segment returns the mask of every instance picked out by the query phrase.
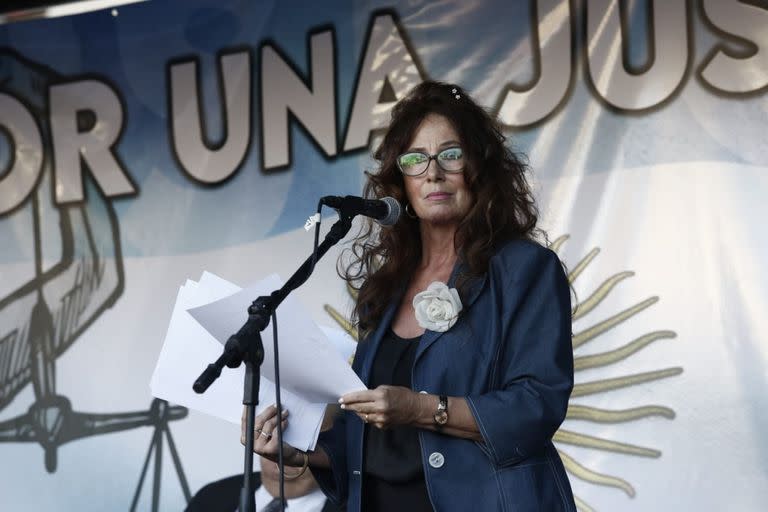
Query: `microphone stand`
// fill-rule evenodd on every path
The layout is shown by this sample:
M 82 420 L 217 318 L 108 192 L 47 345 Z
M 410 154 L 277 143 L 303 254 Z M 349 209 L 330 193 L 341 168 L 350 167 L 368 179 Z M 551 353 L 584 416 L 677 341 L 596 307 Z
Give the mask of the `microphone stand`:
M 222 355 L 213 363 L 208 365 L 195 382 L 192 389 L 201 395 L 219 377 L 224 366 L 236 369 L 241 363 L 245 363 L 245 369 L 243 403 L 246 407 L 246 436 L 244 460 L 244 480 L 240 498 L 239 512 L 255 512 L 254 483 L 252 477 L 255 409 L 258 404 L 260 368 L 264 358 L 264 350 L 260 332 L 268 326 L 270 317 L 290 292 L 302 285 L 310 276 L 317 261 L 334 245 L 344 238 L 351 228 L 354 215 L 342 209 L 339 212 L 339 220 L 333 225 L 323 241 L 282 287 L 267 296 L 259 296 L 248 308 L 248 320 L 226 343 Z M 282 438 L 278 440 L 280 447 L 280 470 L 282 475 Z

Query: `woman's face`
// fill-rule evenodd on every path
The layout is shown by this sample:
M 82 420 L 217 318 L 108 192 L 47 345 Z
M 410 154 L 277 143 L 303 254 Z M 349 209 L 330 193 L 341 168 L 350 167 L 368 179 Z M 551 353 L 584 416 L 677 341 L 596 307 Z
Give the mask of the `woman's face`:
M 447 173 L 440 168 L 434 159 L 429 162 L 427 170 L 419 176 L 404 176 L 406 194 L 412 209 L 422 222 L 438 225 L 457 224 L 467 214 L 473 203 L 472 193 L 466 184 L 463 172 Z M 437 114 L 429 114 L 420 124 L 406 152 L 422 152 L 433 156 L 445 148 L 460 146 L 459 137 L 450 121 L 444 116 Z

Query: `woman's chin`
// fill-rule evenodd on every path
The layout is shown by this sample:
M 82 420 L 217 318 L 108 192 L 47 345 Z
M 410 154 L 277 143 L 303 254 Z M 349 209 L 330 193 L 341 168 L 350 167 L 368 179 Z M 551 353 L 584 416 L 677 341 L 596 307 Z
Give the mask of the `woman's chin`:
M 458 216 L 451 212 L 430 212 L 430 213 L 420 218 L 421 222 L 429 224 L 435 226 L 441 226 L 458 225 L 461 219 Z
M 458 204 L 454 201 L 435 201 L 433 202 L 426 202 L 421 204 L 417 212 L 422 222 L 438 225 L 458 225 L 462 219 L 468 212 L 469 208 L 460 203 Z

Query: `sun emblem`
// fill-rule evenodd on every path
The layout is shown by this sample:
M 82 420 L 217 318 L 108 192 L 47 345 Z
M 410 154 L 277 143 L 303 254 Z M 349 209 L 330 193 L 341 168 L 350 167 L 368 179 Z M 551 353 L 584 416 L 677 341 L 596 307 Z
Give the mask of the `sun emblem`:
M 674 419 L 675 413 L 671 408 L 659 405 L 646 405 L 630 408 L 608 410 L 577 404 L 579 398 L 629 387 L 678 375 L 684 371 L 681 367 L 662 368 L 629 375 L 615 376 L 584 382 L 579 381 L 579 371 L 608 366 L 628 358 L 653 342 L 676 337 L 676 333 L 669 330 L 659 330 L 648 332 L 616 349 L 596 354 L 578 355 L 579 348 L 620 325 L 659 301 L 658 297 L 652 296 L 605 319 L 597 320 L 584 330 L 573 334 L 574 366 L 576 383 L 571 396 L 564 426 L 575 420 L 604 424 L 630 422 L 653 416 Z M 586 467 L 562 449 L 563 444 L 633 456 L 658 458 L 662 455 L 659 450 L 616 440 L 606 439 L 562 428 L 555 433 L 553 439 L 566 469 L 572 476 L 592 484 L 617 488 L 623 491 L 631 498 L 635 496 L 636 491 L 629 482 L 621 478 Z M 635 275 L 630 271 L 622 271 L 604 280 L 583 300 L 577 301 L 572 313 L 574 321 L 584 318 L 609 296 L 612 290 L 622 281 Z M 354 324 L 331 305 L 325 304 L 324 309 L 340 327 L 357 341 L 359 336 Z M 600 251 L 597 247 L 588 252 L 568 273 L 569 282 L 573 284 L 588 266 L 595 260 Z M 557 254 L 570 235 L 562 235 L 548 246 Z M 593 508 L 576 495 L 577 509 L 584 512 L 594 512 Z M 347 291 L 356 300 L 356 290 L 348 284 Z

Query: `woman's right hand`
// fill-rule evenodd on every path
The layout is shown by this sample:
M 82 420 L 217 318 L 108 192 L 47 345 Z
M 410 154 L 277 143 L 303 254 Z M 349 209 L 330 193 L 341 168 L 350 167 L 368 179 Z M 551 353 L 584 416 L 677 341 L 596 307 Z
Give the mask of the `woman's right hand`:
M 254 440 L 252 449 L 257 454 L 274 462 L 278 461 L 277 410 L 275 406 L 271 405 L 265 409 L 262 413 L 255 416 L 254 425 Z M 303 462 L 303 457 L 300 451 L 289 445 L 283 442 L 283 460 L 286 465 L 293 466 L 302 466 Z M 244 406 L 241 421 L 241 444 L 245 445 L 246 441 L 246 409 Z M 287 423 L 288 410 L 283 410 L 282 430 L 285 431 Z

